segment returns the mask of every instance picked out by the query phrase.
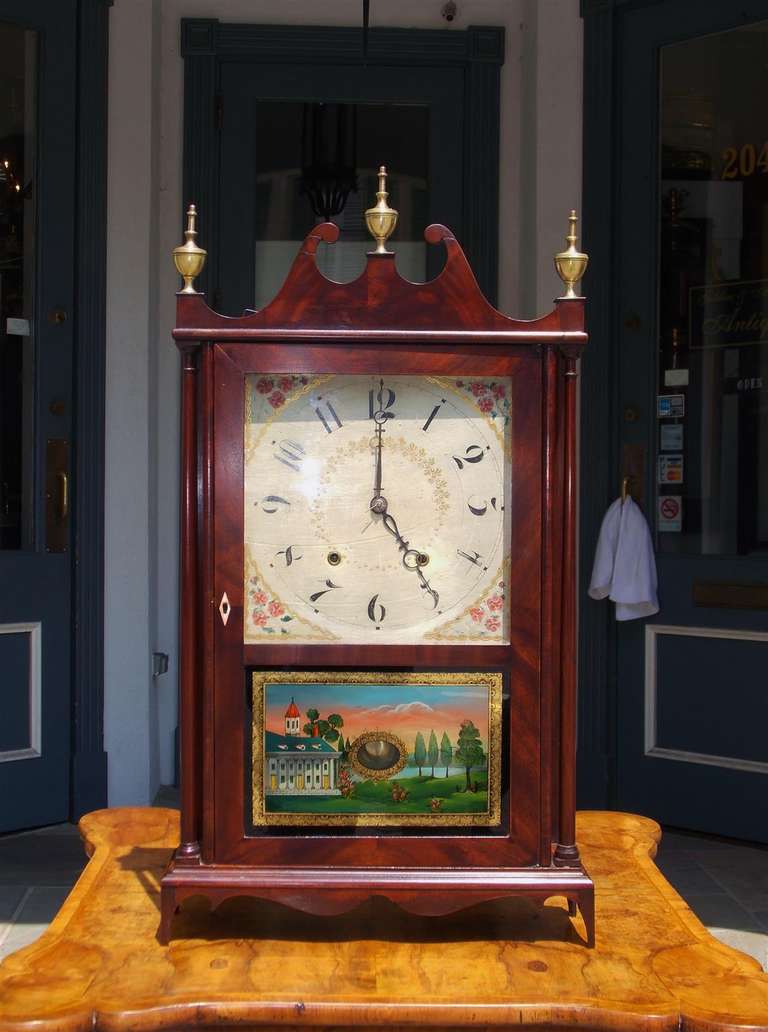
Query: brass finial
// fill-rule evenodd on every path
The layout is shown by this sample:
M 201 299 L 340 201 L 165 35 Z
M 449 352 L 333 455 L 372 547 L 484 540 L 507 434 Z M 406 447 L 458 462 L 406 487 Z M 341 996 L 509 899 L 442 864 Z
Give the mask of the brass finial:
M 569 247 L 555 256 L 554 261 L 558 274 L 566 286 L 565 299 L 571 299 L 579 297 L 574 288 L 576 284 L 583 276 L 588 264 L 588 255 L 577 250 L 576 245 L 577 240 L 576 229 L 577 216 L 575 210 L 571 210 L 569 218 L 569 233 L 566 238 Z
M 374 253 L 381 254 L 392 254 L 386 247 L 386 242 L 396 226 L 399 213 L 387 204 L 388 195 L 386 185 L 387 172 L 386 167 L 382 165 L 379 170 L 378 181 L 377 201 L 376 205 L 366 210 L 365 217 L 367 228 L 376 241 L 377 246 Z
M 185 243 L 175 248 L 172 253 L 176 269 L 183 278 L 184 286 L 179 293 L 192 294 L 198 293 L 194 287 L 194 280 L 201 272 L 205 263 L 207 252 L 196 244 L 197 231 L 196 226 L 197 212 L 194 204 L 190 204 L 187 213 L 187 227 L 185 231 Z

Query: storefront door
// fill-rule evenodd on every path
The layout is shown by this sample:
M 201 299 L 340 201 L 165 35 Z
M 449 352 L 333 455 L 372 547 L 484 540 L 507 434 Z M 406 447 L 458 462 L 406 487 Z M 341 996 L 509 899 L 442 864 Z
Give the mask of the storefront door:
M 768 790 L 768 647 L 768 126 L 762 101 L 768 87 L 768 3 L 751 3 L 749 14 L 724 3 L 671 1 L 626 12 L 617 54 L 620 83 L 618 269 L 619 338 L 617 348 L 621 472 L 647 515 L 656 546 L 660 607 L 656 616 L 617 625 L 617 807 L 643 813 L 671 825 L 767 842 L 766 797 Z
M 73 392 L 72 388 L 75 207 L 76 3 L 51 0 L 0 0 L 0 799 L 0 831 L 64 821 L 70 814 L 71 689 L 72 627 L 70 610 L 73 500 L 72 465 Z

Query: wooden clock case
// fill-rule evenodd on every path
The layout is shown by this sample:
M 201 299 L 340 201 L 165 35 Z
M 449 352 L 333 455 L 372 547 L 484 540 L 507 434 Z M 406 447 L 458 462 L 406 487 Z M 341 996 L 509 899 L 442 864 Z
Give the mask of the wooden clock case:
M 159 940 L 168 942 L 174 914 L 185 899 L 201 894 L 214 905 L 239 894 L 273 900 L 313 914 L 332 915 L 351 909 L 373 895 L 383 896 L 416 915 L 440 915 L 496 898 L 521 895 L 540 902 L 552 896 L 566 897 L 572 916 L 580 908 L 590 945 L 594 936 L 594 889 L 580 862 L 575 836 L 576 559 L 575 544 L 577 362 L 585 343 L 583 298 L 558 298 L 552 313 L 533 321 L 516 321 L 494 310 L 481 293 L 459 244 L 446 226 L 432 225 L 424 232 L 428 244 L 446 247 L 446 266 L 434 281 L 417 285 L 399 277 L 393 253 L 371 253 L 362 276 L 350 283 L 329 282 L 318 270 L 314 256 L 321 241 L 331 245 L 339 236 L 336 225 L 324 222 L 308 234 L 277 297 L 265 309 L 236 319 L 212 312 L 200 293 L 179 292 L 174 337 L 182 354 L 181 563 L 181 842 L 162 881 Z M 244 645 L 243 442 L 245 376 L 278 370 L 287 373 L 347 373 L 512 376 L 513 487 L 510 645 L 385 645 L 287 644 Z M 506 693 L 501 826 L 495 828 L 430 829 L 322 828 L 249 828 L 249 755 L 248 670 L 501 671 Z

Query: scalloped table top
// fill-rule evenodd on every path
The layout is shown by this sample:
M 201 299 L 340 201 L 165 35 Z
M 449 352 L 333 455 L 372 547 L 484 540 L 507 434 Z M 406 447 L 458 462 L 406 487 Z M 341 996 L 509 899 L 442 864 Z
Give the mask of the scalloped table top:
M 442 918 L 416 918 L 379 899 L 338 918 L 318 918 L 250 899 L 229 900 L 213 915 L 201 899 L 190 900 L 174 923 L 175 938 L 164 948 L 154 939 L 159 919 L 159 881 L 178 838 L 178 812 L 164 809 L 125 808 L 99 811 L 84 817 L 80 826 L 91 860 L 51 926 L 36 943 L 8 957 L 0 967 L 0 1031 L 161 1030 L 190 1028 L 349 1029 L 579 1029 L 708 1032 L 739 1028 L 768 1030 L 768 977 L 753 959 L 714 940 L 651 861 L 661 832 L 653 821 L 624 813 L 588 812 L 579 814 L 578 837 L 585 866 L 596 883 L 596 948 L 585 948 L 580 917 L 572 925 L 562 900 L 552 899 L 543 909 L 523 899 L 497 901 Z

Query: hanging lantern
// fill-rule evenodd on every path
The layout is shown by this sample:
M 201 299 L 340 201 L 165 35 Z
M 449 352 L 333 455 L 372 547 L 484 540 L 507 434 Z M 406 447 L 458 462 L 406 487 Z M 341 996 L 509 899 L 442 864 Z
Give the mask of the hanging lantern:
M 314 214 L 327 222 L 344 209 L 350 192 L 357 192 L 356 156 L 357 146 L 357 110 L 355 105 L 328 103 L 305 103 L 303 107 L 302 134 L 302 163 L 301 192 L 306 194 Z

